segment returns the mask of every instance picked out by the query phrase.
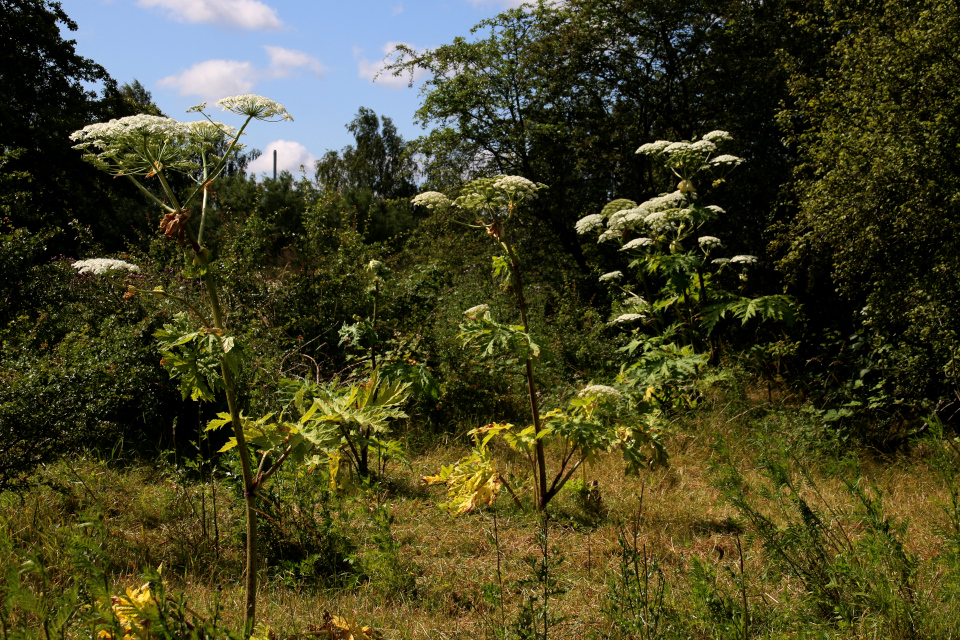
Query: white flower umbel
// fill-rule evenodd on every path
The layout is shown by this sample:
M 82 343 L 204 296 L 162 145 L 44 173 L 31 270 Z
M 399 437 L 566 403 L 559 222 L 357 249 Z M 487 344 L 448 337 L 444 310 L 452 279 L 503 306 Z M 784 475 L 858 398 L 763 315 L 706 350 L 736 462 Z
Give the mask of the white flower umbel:
M 73 262 L 72 266 L 77 269 L 79 274 L 89 274 L 100 275 L 106 273 L 111 270 L 125 270 L 131 272 L 140 272 L 139 266 L 121 260 L 101 258 L 96 258 Z
M 606 273 L 599 277 L 599 281 L 603 282 L 621 279 L 623 275 L 621 271 L 617 270 L 612 272 Z
M 601 214 L 591 214 L 582 218 L 576 223 L 575 228 L 578 235 L 583 235 L 592 231 L 603 224 L 604 218 Z
M 753 264 L 757 263 L 758 259 L 752 255 L 738 255 L 731 258 L 730 262 L 734 263 L 749 264 Z
M 451 202 L 444 194 L 434 191 L 429 191 L 418 194 L 411 200 L 412 204 L 426 207 L 428 209 L 444 209 L 450 206 Z
M 114 144 L 119 140 L 125 140 L 132 136 L 139 137 L 173 137 L 185 135 L 188 131 L 184 124 L 170 118 L 145 114 L 141 114 L 112 120 L 105 123 L 92 124 L 72 133 L 69 139 L 81 143 L 74 148 L 86 148 L 91 145 L 101 149 Z
M 237 132 L 236 128 L 216 121 L 201 120 L 185 123 L 184 124 L 193 140 L 209 143 L 217 143 L 234 138 Z
M 162 168 L 169 168 L 186 171 L 193 170 L 197 166 L 183 157 L 182 147 L 188 142 L 190 131 L 186 125 L 170 118 L 141 114 L 89 125 L 71 134 L 70 139 L 78 143 L 73 147 L 86 151 L 83 156 L 84 160 L 113 175 L 152 175 Z
M 512 203 L 517 204 L 529 200 L 537 199 L 539 190 L 546 188 L 546 185 L 533 182 L 521 176 L 505 175 L 497 177 L 493 183 L 493 187 L 502 191 L 508 201 Z
M 601 216 L 608 219 L 618 212 L 624 210 L 635 208 L 637 207 L 637 203 L 628 199 L 615 199 L 604 206 L 601 212 Z
M 645 319 L 647 317 L 645 315 L 637 313 L 627 313 L 620 315 L 611 322 L 613 324 L 623 324 L 637 321 Z
M 743 159 L 729 154 L 726 154 L 717 156 L 709 160 L 708 166 L 712 167 L 716 167 L 720 166 L 729 167 L 737 166 L 743 162 Z
M 647 215 L 644 222 L 649 226 L 651 230 L 658 234 L 662 233 L 673 227 L 673 220 L 669 213 L 665 211 L 657 211 Z
M 721 215 L 725 213 L 724 209 L 716 205 L 707 205 L 706 209 L 710 211 L 716 215 Z
M 690 147 L 691 151 L 707 155 L 711 154 L 716 151 L 716 145 L 708 140 L 704 139 L 699 141 L 692 143 Z
M 616 229 L 608 229 L 602 233 L 598 239 L 598 243 L 602 243 L 617 238 L 621 236 L 621 232 Z
M 471 320 L 477 320 L 489 314 L 489 305 L 485 304 L 481 304 L 470 308 L 463 312 L 464 316 Z
M 705 250 L 709 250 L 723 246 L 719 238 L 712 236 L 701 236 L 698 240 L 700 246 Z
M 634 249 L 641 248 L 653 245 L 654 241 L 650 238 L 646 237 L 640 237 L 632 240 L 627 243 L 621 247 L 620 251 L 626 251 Z
M 659 196 L 646 201 L 637 207 L 638 210 L 647 213 L 655 211 L 661 211 L 667 209 L 677 208 L 680 203 L 684 201 L 685 195 L 679 190 Z
M 614 401 L 618 401 L 623 398 L 622 394 L 615 388 L 605 385 L 597 385 L 595 384 L 586 386 L 577 393 L 577 397 L 583 397 L 592 396 L 599 399 Z
M 714 130 L 704 135 L 702 139 L 715 143 L 718 143 L 730 141 L 733 139 L 731 135 L 728 132 L 720 130 Z
M 636 152 L 637 154 L 654 155 L 661 153 L 672 144 L 670 141 L 662 140 L 658 140 L 658 141 L 641 145 Z
M 728 258 L 717 258 L 710 261 L 714 264 L 722 266 L 730 263 L 732 261 Z
M 284 106 L 274 101 L 262 96 L 254 94 L 242 94 L 221 99 L 217 103 L 223 110 L 250 117 L 260 120 L 270 120 L 276 118 L 289 121 L 294 121 Z

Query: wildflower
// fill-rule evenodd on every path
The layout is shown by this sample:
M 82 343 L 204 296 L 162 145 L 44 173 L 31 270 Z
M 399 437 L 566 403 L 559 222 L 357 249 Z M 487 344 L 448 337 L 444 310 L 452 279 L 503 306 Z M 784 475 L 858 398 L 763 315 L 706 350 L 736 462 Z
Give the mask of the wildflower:
M 711 140 L 702 139 L 702 140 L 692 143 L 690 147 L 690 150 L 701 154 L 708 155 L 716 151 L 716 146 Z
M 721 155 L 711 159 L 707 164 L 712 167 L 721 166 L 736 166 L 742 163 L 743 159 L 732 155 L 727 154 Z
M 521 194 L 524 196 L 532 196 L 540 189 L 546 185 L 535 183 L 527 179 L 520 176 L 510 176 L 504 175 L 497 178 L 492 186 L 506 191 L 511 194 Z
M 731 260 L 727 258 L 717 258 L 712 260 L 713 265 L 714 264 L 721 265 L 721 266 L 727 264 L 731 262 Z
M 619 211 L 629 209 L 636 208 L 637 203 L 628 199 L 615 199 L 603 207 L 600 215 L 605 218 L 609 218 Z
M 445 209 L 451 204 L 450 200 L 443 194 L 435 191 L 428 191 L 419 194 L 412 199 L 411 204 L 423 206 L 430 210 L 437 209 Z
M 644 212 L 652 212 L 671 208 L 675 208 L 678 204 L 684 200 L 684 194 L 679 190 L 650 199 L 636 208 Z
M 91 273 L 95 275 L 100 275 L 112 270 L 125 270 L 131 272 L 140 272 L 139 266 L 121 260 L 101 258 L 94 259 L 82 260 L 74 262 L 72 266 L 77 269 L 79 274 Z
M 69 136 L 71 140 L 81 143 L 73 148 L 86 148 L 91 145 L 99 148 L 104 149 L 121 139 L 133 136 L 150 137 L 172 137 L 181 136 L 187 133 L 185 125 L 171 118 L 142 114 L 107 121 L 106 123 L 97 123 L 89 125 L 80 130 L 74 132 Z
M 185 123 L 183 124 L 193 142 L 201 143 L 215 144 L 227 139 L 235 137 L 237 132 L 236 128 L 219 122 L 202 120 Z M 237 145 L 239 148 L 243 145 Z
M 716 205 L 707 205 L 706 209 L 717 215 L 724 214 L 725 210 L 722 208 Z
M 658 141 L 642 145 L 637 149 L 636 153 L 641 154 L 654 155 L 662 152 L 673 143 L 669 141 L 663 140 L 658 140 Z
M 708 250 L 723 246 L 719 238 L 712 236 L 701 236 L 698 241 L 700 245 L 704 250 Z
M 216 103 L 224 110 L 261 120 L 266 120 L 277 117 L 282 120 L 293 121 L 292 117 L 287 111 L 284 106 L 270 99 L 254 94 L 245 94 L 223 98 Z
M 734 263 L 753 264 L 757 263 L 757 257 L 750 255 L 737 255 L 730 259 L 730 262 Z
M 728 132 L 720 130 L 714 130 L 704 135 L 702 139 L 715 143 L 725 142 L 732 140 L 732 136 Z
M 581 397 L 592 396 L 598 399 L 617 401 L 623 398 L 622 394 L 615 388 L 605 385 L 599 385 L 593 384 L 585 387 L 578 392 L 576 396 Z
M 620 236 L 620 231 L 616 229 L 607 229 L 598 239 L 598 244 Z
M 485 304 L 481 304 L 470 308 L 463 312 L 464 316 L 471 320 L 477 320 L 484 316 L 489 315 L 489 305 Z
M 590 214 L 580 219 L 575 226 L 576 231 L 579 235 L 583 235 L 593 230 L 602 225 L 604 218 L 602 214 Z
M 645 237 L 640 237 L 632 240 L 627 243 L 621 247 L 620 251 L 625 251 L 648 246 L 649 246 L 655 243 L 651 238 Z
M 627 314 L 622 314 L 616 318 L 610 323 L 615 324 L 623 324 L 633 322 L 639 320 L 645 319 L 645 316 L 643 314 L 635 313 L 625 313 Z
M 618 270 L 604 274 L 599 277 L 599 281 L 603 282 L 620 279 L 623 275 L 621 271 Z
M 646 224 L 655 232 L 659 233 L 672 226 L 672 222 L 669 217 L 667 212 L 661 211 L 657 211 L 647 215 L 645 219 Z
M 381 261 L 373 259 L 369 262 L 367 266 L 367 270 L 372 272 L 376 272 L 384 265 Z

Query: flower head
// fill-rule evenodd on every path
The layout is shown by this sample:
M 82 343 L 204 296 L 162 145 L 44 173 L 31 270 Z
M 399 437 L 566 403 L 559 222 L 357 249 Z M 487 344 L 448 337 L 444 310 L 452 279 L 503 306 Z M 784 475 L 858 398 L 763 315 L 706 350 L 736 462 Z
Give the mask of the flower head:
M 637 203 L 628 199 L 615 199 L 603 207 L 601 214 L 604 218 L 609 218 L 621 210 L 631 209 L 636 207 Z
M 729 262 L 735 263 L 750 264 L 754 264 L 758 261 L 756 257 L 752 255 L 738 255 L 731 258 Z
M 657 140 L 659 141 L 644 144 L 637 149 L 636 153 L 641 154 L 654 155 L 662 152 L 673 143 L 669 141 L 663 140 Z
M 649 246 L 654 244 L 654 242 L 651 238 L 645 237 L 640 237 L 632 240 L 627 243 L 621 247 L 620 251 L 625 251 Z
M 294 121 L 284 106 L 270 99 L 254 94 L 242 94 L 221 99 L 217 103 L 223 110 L 250 117 L 260 120 L 267 120 L 279 117 L 282 120 Z
M 121 260 L 101 258 L 96 258 L 73 262 L 72 266 L 77 269 L 79 274 L 92 273 L 90 274 L 99 275 L 106 273 L 111 270 L 125 270 L 131 272 L 140 272 L 139 266 Z
M 586 397 L 591 396 L 600 400 L 620 401 L 624 396 L 615 388 L 605 385 L 592 384 L 585 387 L 577 393 L 577 397 Z
M 464 316 L 471 320 L 477 320 L 485 316 L 489 315 L 489 305 L 485 304 L 481 304 L 470 308 L 463 312 Z
M 728 154 L 713 157 L 707 164 L 711 167 L 724 166 L 736 166 L 742 163 L 744 159 Z
M 611 322 L 613 324 L 623 324 L 645 319 L 645 315 L 637 313 L 627 313 L 620 315 Z
M 429 191 L 418 194 L 411 200 L 412 204 L 426 207 L 428 209 L 444 209 L 450 206 L 451 202 L 444 194 L 434 191 Z
M 598 243 L 602 243 L 615 238 L 620 237 L 621 233 L 618 229 L 609 228 L 602 233 L 598 239 Z
M 537 198 L 537 190 L 545 188 L 545 185 L 533 182 L 521 176 L 504 175 L 496 178 L 493 184 L 495 188 L 503 190 L 507 195 L 509 199 L 514 201 Z
M 599 277 L 599 281 L 602 282 L 616 280 L 620 279 L 623 275 L 621 271 L 618 270 L 604 274 Z
M 575 228 L 578 235 L 583 235 L 603 225 L 604 218 L 602 214 L 591 214 L 582 218 L 576 223 Z
M 708 250 L 723 246 L 719 238 L 712 236 L 701 236 L 698 241 L 700 245 L 704 250 Z
M 728 132 L 720 130 L 714 130 L 704 135 L 702 139 L 709 141 L 713 143 L 717 143 L 729 141 L 733 139 L 731 135 Z

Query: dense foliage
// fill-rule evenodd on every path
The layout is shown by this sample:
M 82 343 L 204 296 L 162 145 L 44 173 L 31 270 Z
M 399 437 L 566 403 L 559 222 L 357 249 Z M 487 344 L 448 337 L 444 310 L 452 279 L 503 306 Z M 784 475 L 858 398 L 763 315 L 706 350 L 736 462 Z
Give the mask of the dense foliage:
M 956 272 L 957 67 L 954 57 L 959 31 L 955 3 L 939 0 L 898 3 L 808 0 L 657 2 L 575 0 L 513 9 L 479 24 L 472 34 L 427 52 L 401 48 L 391 72 L 430 71 L 417 118 L 429 130 L 417 141 L 403 141 L 390 118 L 361 107 L 349 127 L 356 143 L 322 157 L 311 176 L 255 180 L 244 171 L 256 151 L 234 157 L 210 189 L 209 262 L 223 277 L 224 312 L 250 347 L 251 360 L 238 374 L 244 411 L 267 413 L 280 401 L 271 382 L 281 376 L 348 381 L 374 362 L 406 373 L 412 386 L 403 437 L 467 431 L 493 420 L 522 420 L 529 383 L 512 362 L 483 359 L 461 342 L 461 311 L 489 303 L 493 318 L 509 316 L 517 301 L 499 295 L 488 271 L 504 268 L 483 238 L 465 232 L 443 213 L 409 202 L 416 191 L 437 190 L 453 198 L 470 179 L 511 173 L 548 186 L 509 231 L 522 271 L 532 341 L 539 345 L 535 381 L 546 410 L 562 408 L 577 385 L 615 378 L 662 396 L 661 410 L 689 409 L 719 366 L 739 361 L 770 384 L 792 385 L 830 434 L 883 447 L 899 443 L 933 411 L 949 423 L 955 413 L 958 304 L 951 276 Z M 135 113 L 160 114 L 147 91 L 136 80 L 119 88 L 102 67 L 78 56 L 58 28 L 75 28 L 58 4 L 43 0 L 3 0 L 3 66 L 0 93 L 9 106 L 0 122 L 0 205 L 3 209 L 2 357 L 4 482 L 14 482 L 27 468 L 78 442 L 137 450 L 184 444 L 223 406 L 198 409 L 157 372 L 159 355 L 149 336 L 172 318 L 170 309 L 120 297 L 129 275 L 96 279 L 76 274 L 67 261 L 115 251 L 141 268 L 137 278 L 198 301 L 203 288 L 175 274 L 190 265 L 154 232 L 162 211 L 123 180 L 104 180 L 70 148 L 69 133 L 88 123 Z M 608 220 L 620 210 L 675 191 L 675 170 L 636 148 L 661 140 L 697 140 L 717 129 L 731 133 L 725 152 L 743 160 L 730 175 L 715 175 L 696 186 L 724 214 L 697 217 L 695 237 L 651 237 L 651 249 L 637 256 L 579 234 L 576 221 L 593 214 Z M 610 321 L 633 312 L 620 289 L 598 279 L 619 270 L 638 278 L 625 289 L 651 306 L 652 315 L 630 326 Z M 712 266 L 719 253 L 699 253 L 704 238 L 721 238 L 725 257 L 756 256 L 744 271 Z M 799 304 L 796 325 L 742 322 L 756 314 L 785 319 L 791 298 Z M 639 238 L 621 232 L 621 246 Z M 83 87 L 101 82 L 99 96 Z M 385 267 L 371 276 L 371 260 Z

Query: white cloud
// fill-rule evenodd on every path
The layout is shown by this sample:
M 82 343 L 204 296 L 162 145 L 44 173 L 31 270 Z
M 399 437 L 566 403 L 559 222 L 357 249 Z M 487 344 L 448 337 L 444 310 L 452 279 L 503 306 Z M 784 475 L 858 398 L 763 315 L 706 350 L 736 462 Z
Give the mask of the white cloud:
M 279 29 L 283 24 L 276 14 L 276 10 L 257 0 L 137 0 L 141 7 L 166 9 L 176 20 L 197 23 L 210 23 L 246 29 Z
M 361 50 L 354 47 L 354 55 L 359 57 L 358 64 L 358 77 L 368 79 L 388 88 L 395 89 L 406 87 L 410 80 L 409 74 L 404 74 L 400 76 L 395 76 L 390 73 L 381 73 L 398 45 L 404 45 L 413 49 L 413 45 L 398 41 L 389 41 L 381 48 L 385 57 L 379 61 L 371 61 L 364 57 L 360 57 Z M 414 76 L 414 82 L 420 80 L 426 76 L 427 72 L 422 69 L 416 69 Z
M 181 96 L 195 95 L 207 100 L 216 100 L 226 96 L 250 93 L 259 75 L 251 63 L 231 60 L 208 60 L 196 64 L 179 74 L 165 77 L 158 82 L 159 86 L 177 90 Z
M 263 46 L 270 58 L 270 68 L 269 72 L 273 77 L 282 78 L 288 77 L 294 69 L 304 67 L 318 75 L 322 74 L 326 69 L 319 60 L 301 51 L 294 50 L 281 47 L 280 46 Z
M 391 17 L 398 15 L 404 11 L 404 8 L 402 2 L 401 2 L 391 9 Z
M 326 69 L 317 59 L 303 52 L 276 46 L 264 46 L 271 63 L 264 69 L 254 67 L 252 63 L 232 60 L 208 60 L 194 65 L 178 74 L 165 77 L 158 82 L 159 87 L 174 89 L 181 95 L 194 95 L 208 101 L 214 101 L 229 95 L 250 93 L 259 80 L 287 78 L 296 70 L 304 68 L 320 76 Z
M 301 165 L 305 168 L 307 175 L 312 177 L 316 158 L 301 144 L 294 141 L 278 140 L 269 143 L 261 156 L 248 165 L 248 171 L 254 174 L 264 173 L 271 177 L 273 170 L 273 151 L 277 150 L 277 173 L 287 170 L 298 178 Z

